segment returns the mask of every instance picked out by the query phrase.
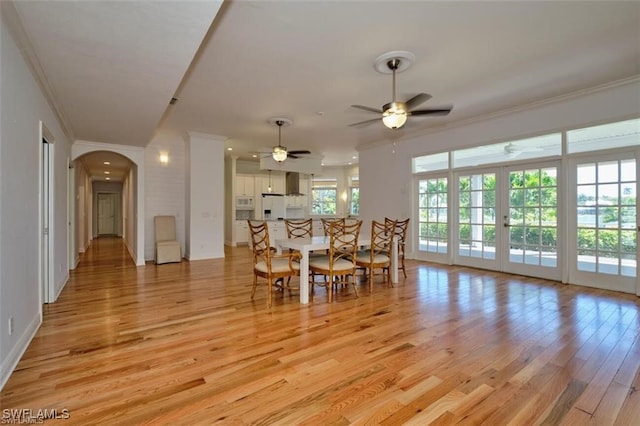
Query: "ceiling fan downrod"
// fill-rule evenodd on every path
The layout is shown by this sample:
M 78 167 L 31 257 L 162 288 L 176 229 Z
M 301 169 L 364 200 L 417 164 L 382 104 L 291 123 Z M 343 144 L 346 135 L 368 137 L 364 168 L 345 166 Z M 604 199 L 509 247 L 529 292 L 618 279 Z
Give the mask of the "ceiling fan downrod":
M 390 59 L 387 63 L 388 68 L 392 71 L 392 102 L 395 103 L 396 101 L 396 72 L 400 65 L 400 59 L 396 58 Z

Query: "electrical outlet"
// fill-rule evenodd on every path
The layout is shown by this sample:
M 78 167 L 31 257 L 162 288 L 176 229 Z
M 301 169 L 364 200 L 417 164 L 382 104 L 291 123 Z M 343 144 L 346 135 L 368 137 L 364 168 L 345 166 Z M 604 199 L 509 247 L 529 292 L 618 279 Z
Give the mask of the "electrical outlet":
M 12 335 L 14 331 L 14 317 L 10 317 L 8 321 L 9 335 Z

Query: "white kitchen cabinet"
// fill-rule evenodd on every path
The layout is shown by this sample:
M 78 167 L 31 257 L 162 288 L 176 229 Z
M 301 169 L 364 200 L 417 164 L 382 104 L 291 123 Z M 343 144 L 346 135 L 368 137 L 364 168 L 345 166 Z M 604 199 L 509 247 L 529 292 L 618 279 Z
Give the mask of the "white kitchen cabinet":
M 246 220 L 236 220 L 235 229 L 235 243 L 238 244 L 238 243 L 243 244 L 248 243 L 249 239 L 249 233 L 248 224 Z
M 323 236 L 324 234 L 323 226 L 321 220 L 317 219 L 319 220 L 313 220 L 312 224 L 312 228 L 313 236 Z
M 268 223 L 269 233 L 270 245 L 275 247 L 275 241 L 278 239 L 287 239 L 286 229 L 285 225 L 283 221 L 269 221 Z
M 241 175 L 237 174 L 235 182 L 236 196 L 255 196 L 255 179 L 253 175 Z
M 260 188 L 260 193 L 269 193 L 268 189 L 270 180 L 271 180 L 271 193 L 278 194 L 285 194 L 285 183 L 284 174 L 280 172 L 272 172 L 271 179 L 267 176 L 263 176 L 259 178 L 261 183 Z

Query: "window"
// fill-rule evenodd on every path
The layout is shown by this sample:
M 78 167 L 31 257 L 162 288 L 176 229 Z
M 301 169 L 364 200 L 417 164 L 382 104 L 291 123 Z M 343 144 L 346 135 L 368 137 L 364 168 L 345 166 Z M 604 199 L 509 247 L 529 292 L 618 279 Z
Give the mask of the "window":
M 503 162 L 508 163 L 515 160 L 522 160 L 561 155 L 562 151 L 561 133 L 554 133 L 530 138 L 487 145 L 453 151 L 453 168 L 472 167 L 480 165 Z
M 312 214 L 317 215 L 335 215 L 337 211 L 337 181 L 333 178 L 314 178 L 312 182 Z
M 359 177 L 350 177 L 350 208 L 349 210 L 351 215 L 359 215 Z
M 412 165 L 413 173 L 430 172 L 430 171 L 445 170 L 449 168 L 449 152 L 444 152 L 442 153 L 412 158 Z
M 585 152 L 619 147 L 636 146 L 640 145 L 640 119 L 630 120 L 574 130 L 567 132 L 567 144 L 569 153 Z

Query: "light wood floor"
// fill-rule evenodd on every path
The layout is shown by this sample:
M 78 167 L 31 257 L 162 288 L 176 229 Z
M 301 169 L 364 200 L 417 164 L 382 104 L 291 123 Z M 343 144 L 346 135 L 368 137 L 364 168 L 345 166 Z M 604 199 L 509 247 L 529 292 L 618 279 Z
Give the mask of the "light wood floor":
M 508 424 L 627 425 L 640 424 L 640 318 L 638 297 L 486 271 L 408 261 L 408 278 L 392 289 L 377 278 L 373 296 L 362 284 L 359 300 L 346 288 L 329 306 L 324 289 L 319 288 L 308 306 L 299 305 L 297 292 L 276 294 L 272 310 L 266 309 L 266 288 L 259 288 L 254 302 L 250 300 L 252 278 L 248 248 L 227 249 L 227 259 L 134 267 L 119 239 L 95 239 L 57 302 L 45 307 L 45 321 L 0 396 L 2 409 L 66 409 L 71 417 L 62 424 L 308 424 L 312 425 L 345 424 Z

